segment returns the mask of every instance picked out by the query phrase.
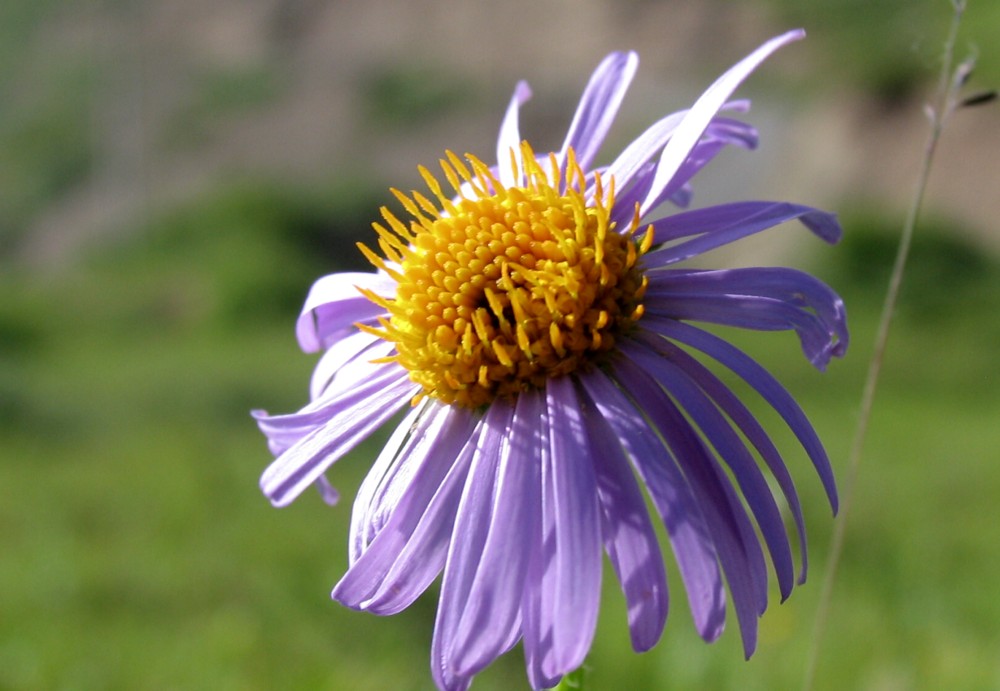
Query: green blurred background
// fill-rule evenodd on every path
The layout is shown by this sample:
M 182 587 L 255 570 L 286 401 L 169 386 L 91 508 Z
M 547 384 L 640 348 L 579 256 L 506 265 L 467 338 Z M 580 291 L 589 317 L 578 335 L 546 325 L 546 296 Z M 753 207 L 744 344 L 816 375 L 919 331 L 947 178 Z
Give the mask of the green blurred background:
M 347 499 L 330 509 L 311 491 L 290 508 L 274 511 L 258 491 L 256 478 L 271 458 L 247 411 L 257 406 L 284 413 L 302 405 L 313 360 L 296 349 L 292 326 L 310 282 L 324 273 L 362 265 L 352 243 L 365 239 L 390 186 L 416 186 L 416 165 L 433 163 L 447 147 L 493 159 L 495 131 L 515 80 L 528 77 L 537 95 L 523 112 L 523 132 L 540 148 L 558 146 L 586 76 L 608 49 L 636 48 L 643 58 L 638 77 L 604 153 L 608 156 L 663 112 L 683 108 L 722 70 L 772 34 L 803 25 L 811 38 L 780 52 L 739 91 L 753 100 L 763 145 L 757 153 L 726 152 L 696 185 L 696 205 L 738 198 L 790 199 L 838 210 L 846 227 L 845 243 L 829 249 L 791 226 L 710 258 L 713 263 L 790 263 L 808 268 L 834 285 L 847 299 L 854 342 L 848 357 L 823 375 L 810 370 L 791 335 L 733 335 L 784 381 L 816 423 L 841 477 L 896 238 L 916 176 L 926 125 L 920 107 L 931 91 L 951 5 L 941 1 L 777 0 L 699 2 L 510 0 L 503 3 L 277 0 L 196 2 L 6 0 L 0 11 L 0 689 L 427 689 L 434 594 L 387 621 L 341 608 L 326 595 L 345 567 L 350 498 L 378 447 L 378 438 L 337 464 L 330 477 Z M 1000 440 L 997 347 L 1000 340 L 998 113 L 990 107 L 959 112 L 942 142 L 875 409 L 819 669 L 818 689 L 1000 689 L 1000 519 Z M 744 663 L 735 625 L 712 647 L 694 635 L 680 585 L 672 573 L 672 612 L 664 638 L 650 654 L 631 654 L 620 594 L 609 572 L 590 678 L 595 689 L 785 689 L 801 683 L 832 526 L 818 481 L 775 417 L 762 410 L 799 481 L 811 531 L 812 579 L 786 603 L 768 609 L 756 657 Z M 972 87 L 1000 85 L 1000 4 L 972 0 L 959 42 L 960 53 L 981 52 Z M 525 687 L 521 652 L 513 651 L 476 680 L 478 690 Z

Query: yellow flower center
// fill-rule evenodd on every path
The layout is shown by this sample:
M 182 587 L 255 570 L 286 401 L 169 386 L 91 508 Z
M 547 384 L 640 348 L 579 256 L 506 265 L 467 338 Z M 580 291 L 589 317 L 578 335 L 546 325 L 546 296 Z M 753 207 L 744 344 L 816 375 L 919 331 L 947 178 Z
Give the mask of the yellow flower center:
M 545 169 L 525 142 L 521 147 L 525 173 L 523 186 L 505 187 L 481 160 L 466 154 L 468 165 L 450 151 L 439 164 L 458 197 L 445 196 L 440 184 L 423 166 L 419 171 L 437 202 L 415 191 L 408 195 L 391 190 L 413 219 L 407 226 L 385 207 L 380 210 L 387 224 L 373 223 L 384 259 L 362 245 L 366 258 L 399 283 L 394 300 L 364 292 L 391 315 L 377 328 L 358 326 L 396 344 L 396 354 L 388 358 L 405 367 L 426 396 L 469 408 L 478 408 L 500 397 L 512 397 L 525 390 L 544 387 L 546 379 L 596 365 L 643 314 L 642 299 L 648 283 L 636 263 L 652 242 L 652 227 L 637 242 L 638 208 L 626 233 L 617 231 L 609 219 L 614 203 L 613 179 L 607 190 L 595 173 L 589 195 L 585 175 L 570 149 L 563 172 L 552 154 Z

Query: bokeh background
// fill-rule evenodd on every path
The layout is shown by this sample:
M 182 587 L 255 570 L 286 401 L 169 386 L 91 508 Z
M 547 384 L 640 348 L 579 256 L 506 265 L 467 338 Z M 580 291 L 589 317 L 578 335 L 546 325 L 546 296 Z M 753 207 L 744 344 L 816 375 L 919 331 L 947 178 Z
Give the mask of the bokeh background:
M 439 0 L 90 0 L 5 0 L 0 6 L 0 689 L 429 689 L 428 649 L 436 604 L 432 592 L 402 615 L 385 620 L 336 606 L 327 593 L 345 567 L 350 498 L 378 447 L 378 438 L 338 463 L 330 476 L 348 499 L 331 509 L 313 492 L 279 512 L 260 496 L 256 480 L 270 458 L 247 410 L 291 411 L 303 404 L 313 359 L 296 348 L 292 330 L 302 299 L 316 276 L 362 264 L 352 243 L 365 239 L 390 186 L 417 186 L 416 165 L 433 164 L 446 148 L 492 159 L 497 126 L 516 79 L 529 78 L 536 96 L 522 112 L 522 130 L 539 149 L 558 146 L 590 70 L 611 49 L 637 48 L 641 69 L 605 150 L 606 158 L 661 114 L 686 107 L 714 77 L 769 36 L 803 25 L 811 38 L 782 50 L 741 88 L 763 137 L 758 152 L 728 151 L 696 181 L 695 205 L 745 198 L 788 199 L 839 211 L 847 233 L 842 245 L 830 249 L 791 225 L 711 257 L 713 264 L 794 263 L 827 279 L 847 300 L 854 342 L 848 356 L 823 375 L 809 369 L 790 334 L 733 335 L 785 382 L 814 420 L 842 477 L 892 254 L 917 173 L 927 126 L 921 106 L 930 96 L 951 9 L 946 0 L 676 0 L 518 0 L 454 3 Z M 1000 489 L 1000 273 L 1000 116 L 995 106 L 960 111 L 942 140 L 876 404 L 819 669 L 818 689 L 1000 689 L 1000 523 L 997 506 Z M 755 658 L 744 662 L 735 625 L 711 647 L 696 638 L 671 561 L 672 613 L 661 644 L 643 656 L 630 652 L 620 592 L 609 576 L 589 675 L 594 689 L 784 689 L 801 684 L 832 527 L 828 506 L 802 452 L 763 410 L 798 479 L 810 526 L 812 578 L 783 605 L 773 596 Z M 1000 4 L 971 0 L 958 44 L 960 57 L 978 50 L 981 64 L 969 88 L 1000 86 Z M 526 686 L 517 649 L 476 679 L 475 689 L 508 689 Z

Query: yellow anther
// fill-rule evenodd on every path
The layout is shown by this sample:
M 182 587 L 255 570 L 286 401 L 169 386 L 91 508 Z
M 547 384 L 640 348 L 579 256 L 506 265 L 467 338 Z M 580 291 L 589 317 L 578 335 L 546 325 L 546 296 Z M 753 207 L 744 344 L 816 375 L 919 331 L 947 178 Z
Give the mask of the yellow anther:
M 654 229 L 653 225 L 649 225 L 643 237 L 640 244 L 639 250 L 642 255 L 648 252 L 652 245 L 654 240 Z M 638 207 L 636 213 L 638 216 Z
M 473 177 L 464 163 L 458 156 L 451 151 L 446 151 L 446 156 L 448 161 L 457 173 L 464 180 L 471 183 Z M 456 187 L 456 193 L 458 190 L 456 185 Z
M 525 329 L 520 323 L 516 328 L 516 335 L 518 346 L 522 352 L 530 362 L 533 358 L 533 354 L 531 348 L 531 342 Z
M 369 262 L 379 269 L 386 272 L 389 276 L 398 282 L 404 280 L 403 276 L 389 267 L 382 258 L 377 255 L 362 243 L 356 243 L 359 249 Z
M 554 322 L 550 322 L 549 327 L 549 338 L 552 345 L 559 357 L 565 357 L 566 351 L 563 345 L 563 335 L 558 325 Z
M 642 298 L 648 285 L 637 260 L 653 245 L 651 226 L 637 243 L 638 206 L 628 227 L 620 232 L 610 220 L 614 205 L 614 179 L 585 174 L 571 148 L 562 162 L 554 152 L 539 159 L 525 142 L 520 149 L 521 165 L 514 150 L 509 161 L 516 185 L 505 189 L 494 172 L 478 158 L 467 155 L 464 161 L 449 150 L 439 164 L 456 197 L 450 195 L 427 169 L 418 169 L 431 194 L 392 192 L 412 219 L 407 225 L 385 208 L 381 213 L 386 225 L 375 224 L 382 256 L 362 247 L 368 261 L 398 282 L 394 300 L 363 290 L 363 294 L 389 313 L 378 328 L 359 324 L 362 330 L 395 343 L 396 353 L 386 357 L 409 370 L 412 380 L 423 388 L 414 401 L 430 396 L 447 403 L 473 408 L 543 385 L 548 377 L 561 376 L 598 362 L 643 313 Z
M 368 289 L 357 286 L 355 287 L 362 295 L 375 304 L 388 311 L 392 302 Z
M 433 219 L 429 219 L 408 196 L 399 190 L 391 187 L 390 191 L 403 206 L 405 210 L 409 213 L 422 224 L 432 222 Z
M 499 341 L 495 340 L 491 341 L 491 345 L 496 355 L 499 362 L 506 367 L 513 367 L 514 362 L 508 353 L 506 347 Z

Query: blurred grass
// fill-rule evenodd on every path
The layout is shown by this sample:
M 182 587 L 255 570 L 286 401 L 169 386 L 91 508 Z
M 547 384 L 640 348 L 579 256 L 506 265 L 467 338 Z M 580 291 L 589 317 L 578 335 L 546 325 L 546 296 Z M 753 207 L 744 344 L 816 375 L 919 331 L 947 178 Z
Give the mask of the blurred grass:
M 427 655 L 436 603 L 431 593 L 403 615 L 385 621 L 335 606 L 326 595 L 344 569 L 349 503 L 329 509 L 312 493 L 282 512 L 268 507 L 255 483 L 269 456 L 246 411 L 255 406 L 290 411 L 302 404 L 313 359 L 298 352 L 292 336 L 293 319 L 310 282 L 347 254 L 333 243 L 324 257 L 316 249 L 362 213 L 366 192 L 333 193 L 325 203 L 307 194 L 253 187 L 221 191 L 164 217 L 135 239 L 82 258 L 77 269 L 41 276 L 13 266 L 0 275 L 0 530 L 5 537 L 0 582 L 0 689 L 430 688 Z M 989 688 L 999 681 L 1000 603 L 985 594 L 1000 565 L 1000 527 L 989 519 L 1000 485 L 995 348 L 1000 332 L 1000 289 L 995 263 L 933 232 L 920 235 L 876 408 L 818 688 Z M 812 581 L 783 606 L 775 602 L 763 620 L 759 653 L 744 663 L 734 626 L 713 647 L 702 644 L 691 628 L 682 588 L 672 579 L 673 611 L 662 643 L 641 657 L 630 652 L 622 599 L 610 574 L 589 678 L 593 688 L 791 688 L 799 683 L 831 524 L 821 489 L 795 446 L 771 415 L 768 420 L 798 479 L 811 528 Z M 788 334 L 740 336 L 740 343 L 778 375 L 802 402 L 840 466 L 848 441 L 892 247 L 884 219 L 859 211 L 841 248 L 825 251 L 820 271 L 847 297 L 854 340 L 851 355 L 824 375 L 811 371 Z M 376 438 L 337 465 L 330 476 L 349 499 L 380 444 Z M 475 688 L 504 689 L 524 685 L 519 651 L 483 673 Z
M 949 0 L 931 0 L 924 2 L 909 0 L 881 0 L 875 3 L 864 0 L 763 0 L 762 5 L 767 6 L 781 23 L 807 28 L 819 61 L 809 73 L 824 76 L 816 84 L 817 88 L 847 87 L 860 88 L 888 107 L 908 103 L 940 64 L 943 37 L 949 22 L 952 6 Z M 1000 53 L 992 49 L 1000 22 L 1000 3 L 973 0 L 968 2 L 956 49 L 958 59 L 963 60 L 971 53 L 978 57 L 976 81 L 990 87 L 1000 81 Z
M 27 94 L 20 94 L 4 88 L 3 70 L 0 66 L 0 257 L 23 237 L 33 215 L 54 199 L 65 193 L 86 178 L 93 163 L 90 139 L 91 124 L 86 117 L 93 75 L 84 65 L 60 65 L 49 70 L 39 85 Z

